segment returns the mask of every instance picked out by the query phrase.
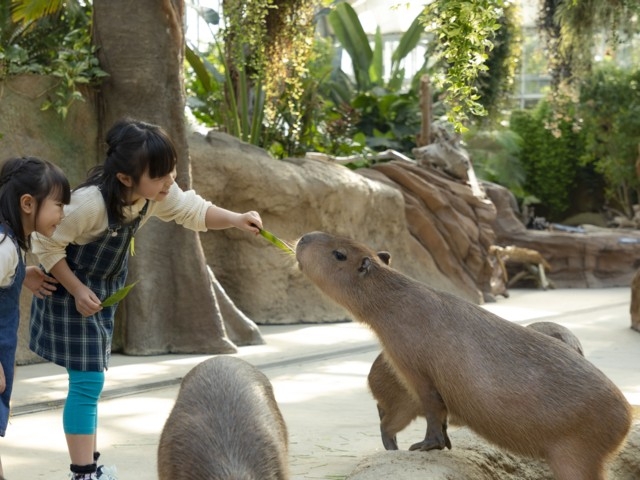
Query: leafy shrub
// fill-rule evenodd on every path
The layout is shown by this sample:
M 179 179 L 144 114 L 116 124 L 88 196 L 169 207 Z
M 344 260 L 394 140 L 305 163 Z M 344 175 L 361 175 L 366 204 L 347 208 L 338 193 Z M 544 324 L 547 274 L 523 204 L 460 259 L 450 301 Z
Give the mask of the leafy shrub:
M 565 114 L 552 109 L 547 101 L 542 100 L 532 111 L 520 110 L 513 111 L 511 115 L 510 128 L 522 138 L 522 148 L 520 154 L 520 162 L 526 175 L 524 189 L 539 199 L 541 203 L 536 214 L 546 216 L 549 221 L 561 221 L 568 212 L 571 205 L 571 195 L 577 184 L 577 173 L 579 169 L 579 158 L 583 151 L 582 140 L 578 131 L 574 129 L 573 115 Z
M 64 118 L 67 114 L 69 106 L 76 100 L 84 101 L 79 89 L 84 85 L 97 85 L 106 74 L 100 67 L 90 35 L 91 11 L 90 6 L 73 4 L 74 7 L 48 14 L 35 18 L 24 17 L 21 21 L 15 21 L 11 15 L 11 4 L 5 1 L 0 7 L 0 80 L 6 76 L 32 73 L 52 76 L 59 79 L 57 87 L 53 89 L 42 105 L 42 110 L 53 109 Z
M 636 162 L 640 157 L 640 70 L 624 70 L 609 64 L 604 64 L 585 79 L 581 88 L 579 112 L 585 139 L 585 150 L 579 159 L 583 164 L 593 166 L 598 173 L 602 174 L 606 182 L 606 194 L 612 208 L 619 209 L 629 216 L 633 215 L 632 205 L 638 202 L 638 193 L 640 182 L 636 173 Z

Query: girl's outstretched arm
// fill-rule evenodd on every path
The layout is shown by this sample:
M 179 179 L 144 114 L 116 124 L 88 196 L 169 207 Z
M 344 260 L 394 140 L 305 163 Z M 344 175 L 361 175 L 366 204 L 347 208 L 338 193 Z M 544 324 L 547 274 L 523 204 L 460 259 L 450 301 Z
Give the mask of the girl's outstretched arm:
M 238 213 L 213 205 L 207 209 L 205 220 L 206 225 L 208 229 L 224 229 L 234 227 L 257 235 L 262 227 L 262 221 L 260 215 L 254 211 L 250 211 L 243 213 Z
M 80 281 L 69 267 L 66 259 L 62 259 L 55 264 L 51 270 L 52 275 L 58 280 L 75 299 L 76 308 L 81 315 L 85 317 L 91 316 L 102 309 L 101 301 L 96 294 Z

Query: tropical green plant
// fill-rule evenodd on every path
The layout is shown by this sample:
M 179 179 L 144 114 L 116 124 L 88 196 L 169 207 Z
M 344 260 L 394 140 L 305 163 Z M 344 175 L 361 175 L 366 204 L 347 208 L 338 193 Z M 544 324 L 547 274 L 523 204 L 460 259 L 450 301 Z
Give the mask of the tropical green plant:
M 218 49 L 218 56 L 201 54 L 188 44 L 185 48 L 185 58 L 191 70 L 187 75 L 187 91 L 189 95 L 187 102 L 195 116 L 202 122 L 208 125 L 215 125 L 221 127 L 226 132 L 249 143 L 259 144 L 262 133 L 264 94 L 259 83 L 251 86 L 245 70 L 238 71 L 237 78 L 233 81 L 230 70 L 222 64 L 223 55 L 218 44 L 214 44 L 214 49 Z M 249 99 L 253 95 L 253 102 Z
M 315 31 L 314 3 L 309 0 L 289 0 L 281 3 L 270 0 L 253 0 L 249 1 L 227 0 L 224 4 L 223 14 L 224 26 L 214 38 L 210 51 L 202 53 L 191 47 L 187 49 L 189 104 L 198 118 L 211 126 L 216 126 L 244 140 L 264 147 L 279 157 L 297 154 L 303 151 L 309 134 L 310 122 L 315 116 L 309 110 L 315 105 L 316 99 L 313 92 L 317 84 L 308 70 L 316 55 L 313 39 Z M 202 17 L 208 22 L 213 22 L 216 16 L 208 14 Z
M 571 198 L 577 184 L 577 177 L 579 170 L 579 159 L 583 151 L 582 138 L 573 121 L 574 115 L 572 102 L 565 103 L 566 111 L 562 112 L 551 107 L 550 101 L 541 101 L 532 111 L 516 110 L 511 113 L 510 128 L 522 138 L 522 147 L 519 155 L 519 159 L 526 176 L 526 180 L 523 186 L 525 191 L 539 199 L 541 203 L 538 213 L 553 221 L 561 221 L 571 208 Z
M 499 184 L 510 190 L 517 198 L 523 199 L 528 195 L 525 189 L 526 175 L 524 169 L 520 161 L 520 157 L 523 141 L 522 137 L 512 130 L 504 128 L 491 130 L 473 128 L 463 134 L 463 139 L 465 147 L 473 161 L 474 169 L 478 178 Z
M 475 85 L 479 96 L 478 100 L 488 115 L 471 117 L 473 123 L 495 128 L 507 116 L 514 89 L 514 83 L 516 68 L 520 61 L 522 53 L 522 31 L 519 7 L 514 3 L 507 2 L 503 9 L 503 15 L 498 18 L 499 27 L 494 33 L 491 39 L 492 47 L 487 50 L 487 57 L 485 63 L 487 70 L 483 70 L 478 73 Z
M 616 50 L 622 39 L 631 37 L 640 30 L 637 19 L 640 14 L 640 2 L 633 0 L 542 0 L 540 4 L 540 13 L 538 19 L 538 26 L 546 42 L 553 91 L 580 87 L 575 80 L 580 78 L 590 71 L 597 41 L 604 39 L 612 51 Z
M 61 9 L 57 2 L 14 0 L 0 5 L 0 80 L 6 76 L 33 73 L 52 76 L 59 80 L 42 104 L 43 110 L 53 109 L 64 118 L 67 114 L 70 105 L 75 101 L 84 99 L 80 91 L 83 86 L 99 84 L 106 73 L 100 68 L 90 36 L 91 14 L 90 6 L 74 2 L 68 2 L 65 9 Z
M 492 38 L 500 27 L 499 20 L 504 14 L 504 7 L 509 0 L 440 0 L 429 3 L 425 8 L 423 19 L 427 31 L 433 35 L 438 46 L 437 51 L 439 58 L 447 65 L 434 79 L 437 85 L 446 92 L 444 100 L 447 107 L 447 116 L 457 131 L 464 131 L 468 128 L 463 124 L 469 120 L 469 115 L 480 116 L 486 115 L 486 110 L 480 102 L 476 81 L 480 72 L 487 71 L 486 61 L 488 57 L 488 51 L 493 48 Z
M 585 140 L 585 150 L 581 158 L 582 164 L 593 165 L 606 181 L 606 194 L 611 206 L 633 217 L 633 205 L 639 201 L 640 181 L 636 172 L 636 163 L 640 158 L 640 69 L 630 70 L 621 69 L 610 63 L 605 63 L 600 66 L 582 82 L 578 107 L 578 116 Z
M 356 13 L 349 3 L 339 3 L 329 14 L 328 19 L 339 44 L 350 57 L 353 69 L 353 80 L 338 67 L 323 87 L 323 92 L 330 101 L 326 112 L 351 109 L 354 114 L 351 118 L 354 122 L 350 127 L 365 140 L 367 148 L 374 151 L 390 149 L 408 152 L 415 146 L 415 136 L 420 131 L 421 116 L 417 79 L 426 71 L 426 60 L 422 69 L 417 73 L 408 88 L 404 84 L 406 75 L 403 61 L 419 44 L 424 38 L 420 18 L 416 17 L 408 29 L 401 37 L 398 45 L 392 54 L 388 77 L 386 74 L 382 60 L 383 39 L 379 28 L 373 38 L 372 47 Z
M 382 36 L 378 28 L 373 40 L 374 48 L 372 49 L 368 38 L 353 7 L 345 2 L 337 4 L 333 10 L 329 13 L 328 18 L 334 33 L 341 47 L 347 52 L 351 59 L 353 67 L 355 80 L 355 90 L 359 93 L 370 91 L 374 87 L 383 87 L 390 91 L 398 91 L 402 88 L 405 77 L 405 70 L 403 66 L 403 61 L 418 45 L 423 38 L 424 29 L 420 21 L 420 16 L 416 17 L 407 30 L 401 37 L 398 45 L 392 54 L 389 77 L 386 81 L 383 61 L 382 60 Z

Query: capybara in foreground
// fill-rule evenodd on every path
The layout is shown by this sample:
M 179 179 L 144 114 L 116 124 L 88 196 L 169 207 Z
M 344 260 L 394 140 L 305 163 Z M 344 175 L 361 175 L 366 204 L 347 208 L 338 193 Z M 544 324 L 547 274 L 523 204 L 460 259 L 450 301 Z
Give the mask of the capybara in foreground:
M 288 436 L 285 423 L 275 399 L 271 383 L 265 375 L 246 361 L 232 356 L 215 356 L 195 366 L 182 380 L 177 399 L 161 433 L 158 450 L 158 480 L 285 480 L 289 478 L 288 467 Z
M 449 442 L 446 431 L 448 413 L 496 445 L 517 453 L 546 460 L 557 480 L 606 480 L 605 466 L 608 460 L 622 445 L 631 425 L 631 409 L 623 394 L 604 374 L 577 352 L 535 331 L 508 321 L 454 295 L 435 290 L 389 267 L 369 248 L 350 239 L 314 231 L 301 237 L 296 246 L 296 256 L 302 272 L 325 294 L 350 312 L 355 319 L 369 325 L 379 339 L 386 357 L 404 382 L 419 397 L 427 423 L 427 432 L 421 450 L 444 448 Z
M 414 420 L 424 414 L 419 398 L 406 387 L 390 365 L 384 358 L 384 353 L 380 353 L 374 361 L 368 375 L 368 386 L 376 402 L 380 423 L 380 429 L 383 446 L 388 450 L 398 450 L 397 437 L 397 433 L 403 430 Z M 582 355 L 583 353 L 580 341 L 568 328 L 553 322 L 545 322 L 541 321 L 528 325 L 528 327 L 561 341 Z M 409 449 L 419 449 L 422 443 L 413 444 Z M 456 418 L 449 421 L 455 422 Z

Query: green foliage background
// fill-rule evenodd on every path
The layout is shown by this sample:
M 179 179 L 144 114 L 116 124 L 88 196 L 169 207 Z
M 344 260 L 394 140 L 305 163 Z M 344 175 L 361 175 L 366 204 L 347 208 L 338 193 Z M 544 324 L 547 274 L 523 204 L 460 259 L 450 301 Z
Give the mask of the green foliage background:
M 549 102 L 543 100 L 533 111 L 517 110 L 511 114 L 511 129 L 523 139 L 519 159 L 526 176 L 524 187 L 525 191 L 539 199 L 542 204 L 535 210 L 538 215 L 546 216 L 550 221 L 559 221 L 569 212 L 571 195 L 576 185 L 576 175 L 582 150 L 580 135 L 573 130 L 573 118 L 561 116 L 551 108 Z
M 638 203 L 640 184 L 636 168 L 636 162 L 640 161 L 640 69 L 630 70 L 620 68 L 609 62 L 605 62 L 585 79 L 581 87 L 579 110 L 581 125 L 584 132 L 585 147 L 580 158 L 581 162 L 586 165 L 592 165 L 598 173 L 604 177 L 606 184 L 606 194 L 612 208 L 618 209 L 629 217 L 633 216 L 633 204 Z

